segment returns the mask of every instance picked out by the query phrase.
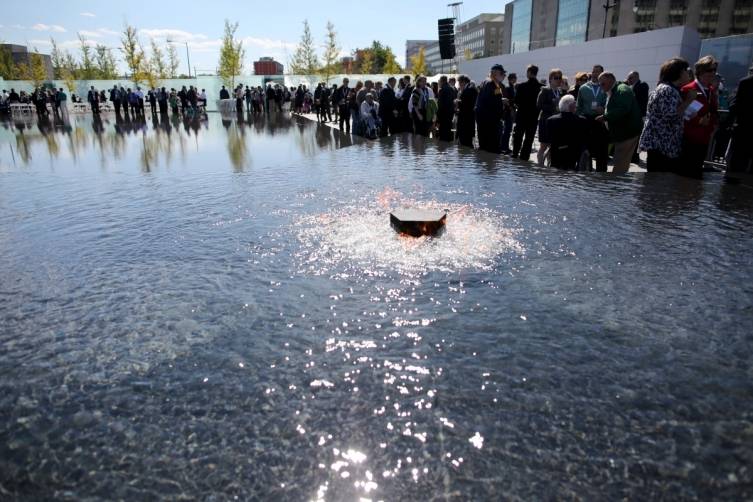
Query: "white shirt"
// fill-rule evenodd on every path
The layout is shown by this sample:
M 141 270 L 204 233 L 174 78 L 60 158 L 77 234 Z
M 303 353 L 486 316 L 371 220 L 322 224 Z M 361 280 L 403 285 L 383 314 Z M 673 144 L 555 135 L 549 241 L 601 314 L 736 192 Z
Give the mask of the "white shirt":
M 374 110 L 378 116 L 379 106 L 378 102 L 374 102 L 370 105 L 365 99 L 361 105 L 360 110 L 361 116 L 371 116 L 371 111 Z

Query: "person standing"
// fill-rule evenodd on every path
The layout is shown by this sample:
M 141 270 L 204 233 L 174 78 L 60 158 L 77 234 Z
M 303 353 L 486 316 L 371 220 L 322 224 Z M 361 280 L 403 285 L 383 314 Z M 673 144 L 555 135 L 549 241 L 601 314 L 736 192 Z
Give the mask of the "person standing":
M 397 104 L 394 88 L 396 84 L 396 78 L 390 77 L 387 81 L 387 85 L 382 90 L 379 95 L 379 111 L 381 122 L 380 134 L 383 136 L 396 133 L 395 123 L 397 112 L 396 108 Z
M 475 109 L 475 115 L 478 131 L 479 149 L 492 153 L 500 153 L 501 137 L 501 132 L 504 104 L 504 89 L 503 82 L 507 74 L 502 65 L 496 64 L 490 68 L 489 78 L 484 81 L 479 89 Z
M 475 135 L 475 107 L 478 96 L 478 91 L 467 75 L 461 75 L 458 79 L 460 86 L 459 96 L 457 100 L 457 129 L 456 134 L 460 145 L 473 148 L 473 139 Z
M 93 114 L 96 115 L 100 113 L 99 106 L 99 93 L 95 89 L 93 85 L 88 92 L 87 100 L 90 104 Z
M 547 132 L 549 136 L 551 148 L 551 166 L 556 168 L 573 170 L 577 169 L 581 156 L 585 149 L 588 132 L 588 124 L 585 118 L 576 115 L 576 100 L 571 94 L 566 94 L 559 100 L 558 107 L 560 113 L 547 118 Z
M 630 87 L 622 82 L 617 82 L 616 77 L 611 72 L 602 72 L 599 77 L 599 83 L 603 92 L 608 95 L 604 114 L 597 117 L 596 121 L 607 125 L 611 141 L 614 145 L 614 159 L 613 174 L 620 174 L 628 172 L 632 156 L 637 146 L 642 127 L 642 122 L 638 103 Z
M 515 122 L 515 127 L 513 135 L 513 150 L 512 157 L 527 160 L 530 158 L 534 137 L 538 123 L 537 119 L 539 114 L 536 104 L 539 93 L 542 86 L 537 79 L 538 67 L 534 65 L 529 65 L 527 69 L 527 81 L 517 85 L 515 100 L 515 105 L 517 110 Z
M 338 108 L 339 122 L 339 127 L 340 131 L 346 130 L 349 135 L 350 131 L 350 110 L 348 104 L 348 98 L 350 90 L 348 89 L 349 79 L 344 78 L 341 85 L 335 93 L 334 98 L 335 104 Z
M 167 106 L 168 94 L 165 87 L 162 87 L 158 92 L 158 102 L 160 115 L 164 115 L 167 114 Z
M 681 92 L 686 97 L 691 91 L 695 91 L 695 98 L 685 112 L 685 120 L 681 161 L 685 176 L 702 177 L 704 163 L 707 157 L 710 143 L 719 122 L 719 100 L 717 88 L 713 85 L 718 65 L 717 61 L 711 56 L 705 56 L 696 62 L 694 66 L 695 80 L 682 87 Z
M 508 155 L 512 153 L 510 149 L 510 139 L 512 135 L 513 124 L 515 117 L 515 101 L 517 77 L 516 73 L 512 73 L 507 77 L 508 83 L 504 90 L 504 96 L 507 101 L 506 101 L 503 112 L 503 130 L 500 147 L 501 153 Z
M 403 86 L 400 96 L 400 101 L 398 105 L 399 117 L 401 123 L 400 128 L 401 132 L 414 132 L 413 127 L 411 104 L 411 98 L 414 88 L 411 84 L 411 75 L 405 75 L 402 80 Z
M 649 92 L 648 84 L 640 80 L 639 72 L 635 71 L 631 71 L 628 75 L 626 82 L 632 89 L 638 103 L 641 113 L 642 121 L 645 122 Z M 638 150 L 636 150 L 631 161 L 636 164 L 640 163 L 640 159 Z
M 577 113 L 589 120 L 589 137 L 588 150 L 591 156 L 596 162 L 596 171 L 603 172 L 607 171 L 609 136 L 608 132 L 604 124 L 595 120 L 599 116 L 603 114 L 607 98 L 606 94 L 601 90 L 598 79 L 603 70 L 602 65 L 594 65 L 592 69 L 591 80 L 579 88 L 577 100 Z
M 326 85 L 322 84 L 320 96 L 320 114 L 322 122 L 332 122 L 332 119 L 330 107 L 331 103 L 330 102 L 331 95 L 330 90 Z
M 437 113 L 437 118 L 439 126 L 438 131 L 439 139 L 442 141 L 452 142 L 454 138 L 452 127 L 454 117 L 455 105 L 455 91 L 450 87 L 447 76 L 442 75 L 439 80 L 438 104 Z
M 688 70 L 688 62 L 681 58 L 674 58 L 664 62 L 660 68 L 659 83 L 655 89 L 650 95 L 647 106 L 647 114 L 645 124 L 641 134 L 639 144 L 640 150 L 647 152 L 646 168 L 648 172 L 680 172 L 679 160 L 682 148 L 684 113 L 687 108 L 695 98 L 695 93 L 688 93 L 684 101 L 680 92 L 681 88 L 691 80 Z
M 119 90 L 116 85 L 110 90 L 110 101 L 112 102 L 116 115 L 120 115 L 121 103 L 120 94 Z
M 68 111 L 67 106 L 67 96 L 64 91 L 63 88 L 59 88 L 59 89 L 56 95 L 56 100 L 58 104 L 60 117 L 66 125 L 69 119 Z
M 427 113 L 429 98 L 429 92 L 427 88 L 427 81 L 425 76 L 419 76 L 416 80 L 416 86 L 411 95 L 413 126 L 415 134 L 427 137 L 429 136 L 429 129 L 430 123 L 427 117 Z
M 540 111 L 538 119 L 538 135 L 540 146 L 537 155 L 537 159 L 539 166 L 544 167 L 546 161 L 549 156 L 551 143 L 547 127 L 547 120 L 557 112 L 562 91 L 562 71 L 558 69 L 552 69 L 549 74 L 548 80 L 549 86 L 541 88 L 537 100 L 537 107 Z
M 151 88 L 148 92 L 148 98 L 152 115 L 156 115 L 157 111 L 157 91 L 153 88 Z
M 731 141 L 731 154 L 728 161 L 726 176 L 733 176 L 738 173 L 750 172 L 753 158 L 753 145 L 750 139 L 753 135 L 753 66 L 750 74 L 739 82 L 734 101 L 730 107 L 730 113 L 734 120 L 734 126 Z

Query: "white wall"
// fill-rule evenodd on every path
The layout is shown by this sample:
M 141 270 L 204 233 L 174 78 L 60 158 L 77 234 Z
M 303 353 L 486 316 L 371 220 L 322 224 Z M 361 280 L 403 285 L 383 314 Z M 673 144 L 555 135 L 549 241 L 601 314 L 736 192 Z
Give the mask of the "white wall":
M 536 64 L 539 68 L 539 78 L 546 78 L 550 69 L 560 68 L 568 78 L 570 85 L 574 85 L 574 74 L 579 71 L 590 72 L 594 64 L 602 64 L 606 70 L 614 73 L 618 79 L 624 79 L 631 70 L 639 71 L 642 80 L 648 83 L 651 88 L 656 85 L 661 64 L 669 58 L 679 56 L 686 58 L 691 65 L 698 59 L 701 42 L 700 37 L 694 29 L 686 27 L 675 27 L 623 36 L 601 39 L 574 45 L 547 48 L 516 54 L 511 54 L 461 62 L 460 71 L 478 83 L 488 76 L 492 64 L 502 64 L 508 73 L 517 73 L 519 82 L 525 80 L 525 70 L 528 64 Z

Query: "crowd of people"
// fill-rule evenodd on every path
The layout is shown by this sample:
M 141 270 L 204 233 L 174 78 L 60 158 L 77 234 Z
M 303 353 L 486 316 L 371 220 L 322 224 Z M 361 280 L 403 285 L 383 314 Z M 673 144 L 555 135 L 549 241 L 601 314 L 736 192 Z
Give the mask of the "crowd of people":
M 750 151 L 751 115 L 750 76 L 741 83 L 725 124 L 720 122 L 718 62 L 711 56 L 704 56 L 692 66 L 682 58 L 669 59 L 661 67 L 658 85 L 652 92 L 637 71 L 630 72 L 624 81 L 597 64 L 588 72 L 577 72 L 571 87 L 560 69 L 550 70 L 545 81 L 539 81 L 539 67 L 529 64 L 524 81 L 518 82 L 516 73 L 507 74 L 502 65 L 493 65 L 487 79 L 477 85 L 463 74 L 457 78 L 440 77 L 437 83 L 428 84 L 426 77 L 389 78 L 386 82 L 358 81 L 353 87 L 346 77 L 340 86 L 320 83 L 313 92 L 303 85 L 284 92 L 282 98 L 292 95 L 291 110 L 295 113 L 315 113 L 318 121 L 338 123 L 342 131 L 372 138 L 406 132 L 473 147 L 475 137 L 481 150 L 529 161 L 533 152 L 534 138 L 538 138 L 537 163 L 564 169 L 607 171 L 611 159 L 613 173 L 626 173 L 632 163 L 642 163 L 640 152 L 646 152 L 645 169 L 650 172 L 664 171 L 700 178 L 715 134 L 720 127 L 733 130 L 729 169 L 740 171 L 750 170 Z
M 488 78 L 478 85 L 463 74 L 456 79 L 443 76 L 430 85 L 424 76 L 387 79 L 386 83 L 367 80 L 352 85 L 347 77 L 338 85 L 319 84 L 312 91 L 304 85 L 290 88 L 269 82 L 265 88 L 239 85 L 231 91 L 222 86 L 219 97 L 237 111 L 258 114 L 288 108 L 296 114 L 314 113 L 318 121 L 337 123 L 344 132 L 372 138 L 406 132 L 472 147 L 476 138 L 479 149 L 528 161 L 533 152 L 534 138 L 538 137 L 537 164 L 566 169 L 606 171 L 611 157 L 613 173 L 627 172 L 631 164 L 641 162 L 639 152 L 646 152 L 645 168 L 650 172 L 665 171 L 700 178 L 717 130 L 731 131 L 731 148 L 727 155 L 729 171 L 751 171 L 753 98 L 751 89 L 753 74 L 741 81 L 725 122 L 720 121 L 720 79 L 717 60 L 705 55 L 692 66 L 682 58 L 671 58 L 661 66 L 658 85 L 652 92 L 635 70 L 623 81 L 597 63 L 589 72 L 576 72 L 572 87 L 560 69 L 550 69 L 546 80 L 539 80 L 539 67 L 529 64 L 523 82 L 499 64 L 492 66 Z M 94 115 L 99 115 L 101 103 L 110 102 L 116 114 L 144 115 L 145 101 L 153 113 L 193 116 L 206 110 L 207 93 L 192 86 L 177 89 L 153 88 L 144 93 L 140 87 L 127 88 L 115 86 L 107 93 L 92 86 L 85 97 Z M 2 91 L 0 106 L 6 109 L 13 103 L 33 104 L 40 116 L 48 115 L 48 106 L 56 116 L 67 114 L 67 96 L 63 89 L 37 89 L 32 94 Z M 81 102 L 74 93 L 71 102 Z

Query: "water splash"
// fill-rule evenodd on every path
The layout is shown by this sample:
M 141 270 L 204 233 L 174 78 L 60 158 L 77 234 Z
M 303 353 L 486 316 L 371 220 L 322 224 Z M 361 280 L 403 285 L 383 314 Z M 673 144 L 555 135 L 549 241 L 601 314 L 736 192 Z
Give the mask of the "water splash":
M 342 264 L 358 266 L 365 274 L 381 275 L 388 271 L 397 271 L 403 274 L 414 275 L 432 271 L 455 272 L 471 269 L 488 270 L 494 266 L 498 256 L 509 253 L 523 254 L 524 248 L 515 238 L 516 231 L 504 225 L 506 217 L 489 209 L 469 204 L 444 204 L 434 201 L 419 201 L 400 198 L 397 192 L 388 189 L 376 196 L 376 201 L 342 207 L 323 214 L 303 216 L 294 224 L 303 250 L 298 255 L 303 270 L 311 273 L 324 274 L 333 272 Z M 448 216 L 445 232 L 439 238 L 423 237 L 417 238 L 400 236 L 389 226 L 389 210 L 402 206 L 430 210 L 448 210 Z

